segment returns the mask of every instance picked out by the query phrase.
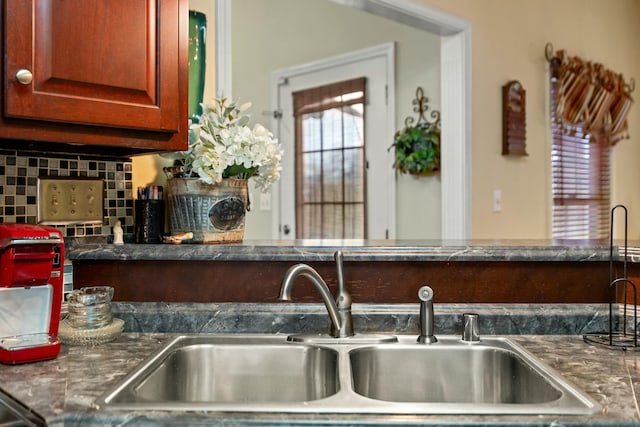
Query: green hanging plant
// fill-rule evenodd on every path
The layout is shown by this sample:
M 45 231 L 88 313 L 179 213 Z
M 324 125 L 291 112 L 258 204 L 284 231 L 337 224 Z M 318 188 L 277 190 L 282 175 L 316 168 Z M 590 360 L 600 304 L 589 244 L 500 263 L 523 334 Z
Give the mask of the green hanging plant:
M 440 129 L 436 126 L 420 126 L 407 127 L 403 130 L 396 133 L 392 147 L 395 147 L 395 160 L 394 167 L 401 172 L 415 175 L 424 176 L 432 175 L 440 170 Z
M 406 117 L 405 122 L 405 128 L 394 135 L 394 142 L 390 148 L 395 147 L 395 158 L 394 167 L 402 173 L 406 173 L 421 176 L 433 175 L 440 170 L 440 113 L 436 111 L 431 111 L 431 117 L 435 119 L 433 123 L 426 120 L 425 114 L 428 109 L 428 99 L 424 96 L 422 87 L 417 87 L 416 92 L 416 98 L 411 102 L 414 106 L 414 112 L 418 113 L 418 119 L 415 125 L 413 117 Z

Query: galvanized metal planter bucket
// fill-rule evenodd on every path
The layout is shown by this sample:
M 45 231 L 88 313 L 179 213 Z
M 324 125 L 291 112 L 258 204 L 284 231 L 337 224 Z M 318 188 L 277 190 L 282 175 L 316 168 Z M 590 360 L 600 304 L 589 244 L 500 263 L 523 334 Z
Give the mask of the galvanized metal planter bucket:
M 244 236 L 245 222 L 245 215 L 249 208 L 247 179 L 224 179 L 220 184 L 207 184 L 196 178 L 172 178 L 167 181 L 169 215 L 170 219 L 170 229 L 172 234 L 189 232 L 193 233 L 192 243 L 222 243 L 241 242 Z

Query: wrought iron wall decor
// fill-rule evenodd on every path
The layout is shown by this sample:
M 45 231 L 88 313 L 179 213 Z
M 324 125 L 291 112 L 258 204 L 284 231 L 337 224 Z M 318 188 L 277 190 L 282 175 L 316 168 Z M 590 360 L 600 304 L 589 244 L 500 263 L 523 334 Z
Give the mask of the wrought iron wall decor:
M 635 81 L 632 77 L 627 83 L 622 74 L 614 72 L 606 68 L 602 64 L 586 61 L 578 57 L 570 57 L 563 49 L 555 52 L 550 42 L 545 47 L 545 56 L 550 65 L 552 79 L 556 79 L 558 83 L 556 117 L 570 131 L 579 130 L 587 134 L 600 134 L 608 138 L 611 144 L 615 144 L 618 140 L 629 138 L 628 130 L 627 117 L 633 101 L 631 94 L 635 88 Z
M 528 155 L 526 152 L 526 92 L 519 81 L 513 80 L 502 86 L 503 106 L 503 134 L 502 155 L 515 155 L 524 156 Z
M 424 96 L 423 89 L 419 86 L 416 91 L 416 97 L 412 102 L 414 112 L 418 113 L 417 121 L 410 116 L 405 119 L 405 128 L 396 132 L 394 142 L 390 148 L 395 148 L 395 159 L 394 166 L 399 172 L 422 176 L 432 175 L 440 171 L 440 111 L 431 110 L 430 117 L 436 120 L 430 122 L 426 119 L 425 115 L 428 110 L 428 98 Z

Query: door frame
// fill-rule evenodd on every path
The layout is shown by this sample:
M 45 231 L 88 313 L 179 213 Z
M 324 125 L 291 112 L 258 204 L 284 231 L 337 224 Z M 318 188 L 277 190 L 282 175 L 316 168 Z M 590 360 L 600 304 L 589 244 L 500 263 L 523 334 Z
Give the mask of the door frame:
M 440 35 L 441 115 L 441 132 L 444 143 L 441 148 L 441 236 L 443 240 L 452 239 L 467 239 L 471 237 L 471 176 L 472 172 L 471 133 L 472 122 L 471 75 L 471 24 L 463 19 L 411 0 L 330 0 L 335 2 L 362 10 Z M 216 34 L 216 95 L 231 97 L 232 80 L 231 59 L 231 0 L 216 0 L 215 28 Z
M 388 42 L 383 44 L 290 67 L 280 70 L 276 70 L 271 73 L 271 111 L 279 111 L 281 104 L 279 97 L 281 84 L 291 78 L 338 67 L 346 66 L 353 63 L 378 58 L 384 59 L 386 66 L 385 70 L 387 87 L 386 94 L 386 107 L 385 126 L 386 132 L 382 137 L 384 141 L 392 141 L 394 134 L 395 112 L 395 42 Z M 274 239 L 281 239 L 282 185 L 282 180 L 273 189 L 273 197 L 274 203 L 272 207 L 272 235 Z M 394 239 L 396 227 L 396 203 L 385 203 L 386 230 L 388 238 Z M 396 200 L 396 187 L 395 172 L 393 168 L 385 168 L 386 174 L 378 172 L 377 175 L 385 175 L 382 181 L 387 182 L 385 200 Z M 280 132 L 281 119 L 273 117 L 272 124 L 279 138 Z M 366 168 L 368 193 L 376 187 Z M 387 151 L 385 155 L 387 164 L 393 163 L 393 151 Z M 371 157 L 367 155 L 366 162 L 371 161 Z M 366 199 L 370 201 L 369 194 Z M 379 176 L 374 178 L 379 181 Z M 365 148 L 365 154 L 369 150 Z

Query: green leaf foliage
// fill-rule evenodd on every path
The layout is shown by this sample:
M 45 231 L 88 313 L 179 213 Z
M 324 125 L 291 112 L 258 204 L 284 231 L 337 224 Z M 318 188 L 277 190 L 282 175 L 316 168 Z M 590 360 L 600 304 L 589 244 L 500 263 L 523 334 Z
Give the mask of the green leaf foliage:
M 408 127 L 403 130 L 396 133 L 394 143 L 391 147 L 395 147 L 395 160 L 394 167 L 403 173 L 407 173 L 415 175 L 430 175 L 440 170 L 440 130 L 436 127 L 431 127 L 417 126 L 415 127 Z

